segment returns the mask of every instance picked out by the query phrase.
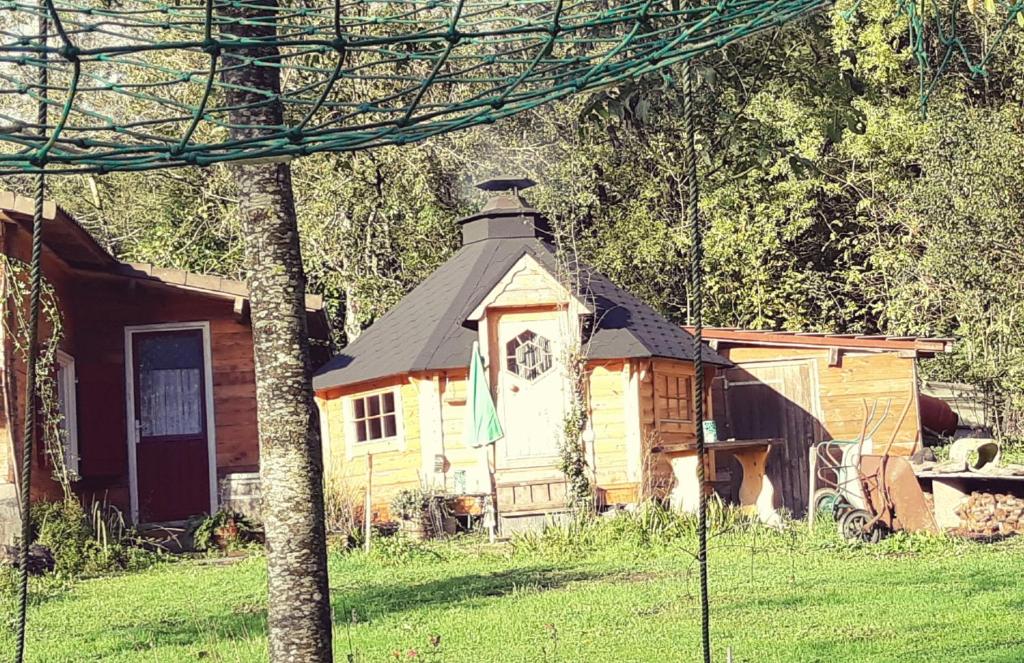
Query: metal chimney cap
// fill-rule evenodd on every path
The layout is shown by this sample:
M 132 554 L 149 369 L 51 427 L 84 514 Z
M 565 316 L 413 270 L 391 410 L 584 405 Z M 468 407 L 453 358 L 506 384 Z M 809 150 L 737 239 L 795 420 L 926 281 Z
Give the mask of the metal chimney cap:
M 535 185 L 535 182 L 527 178 L 499 177 L 495 177 L 482 181 L 474 186 L 482 191 L 497 192 L 514 190 L 518 191 L 527 189 Z

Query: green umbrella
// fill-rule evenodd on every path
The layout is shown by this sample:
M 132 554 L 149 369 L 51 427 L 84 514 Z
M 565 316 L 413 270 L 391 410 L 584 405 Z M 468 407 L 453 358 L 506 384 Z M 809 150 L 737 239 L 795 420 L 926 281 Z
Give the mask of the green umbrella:
M 504 435 L 503 434 L 484 370 L 478 342 L 474 342 L 471 352 L 464 438 L 466 445 L 472 447 L 481 447 L 493 443 Z

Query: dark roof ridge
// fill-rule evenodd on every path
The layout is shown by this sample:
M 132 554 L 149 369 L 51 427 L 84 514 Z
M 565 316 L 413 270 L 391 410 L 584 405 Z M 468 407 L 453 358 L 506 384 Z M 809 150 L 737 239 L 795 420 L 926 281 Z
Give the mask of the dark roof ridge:
M 316 373 L 313 388 L 320 390 L 361 383 L 411 372 L 452 369 L 465 366 L 472 342 L 478 338 L 478 330 L 466 320 L 524 256 L 529 255 L 554 278 L 561 281 L 556 247 L 541 236 L 491 237 L 464 246 Z M 693 339 L 691 335 L 589 265 L 575 262 L 581 273 L 582 296 L 594 311 L 594 323 L 587 344 L 589 357 L 596 360 L 654 357 L 682 360 L 692 359 Z M 731 364 L 704 344 L 702 351 L 706 362 L 718 365 Z
M 473 310 L 486 295 L 486 291 L 468 306 L 460 303 L 466 301 L 471 294 L 478 288 L 478 284 L 464 282 L 460 288 L 456 297 L 452 299 L 445 316 L 442 320 L 451 320 L 444 332 L 445 336 L 452 330 L 463 325 L 469 312 Z M 495 257 L 502 241 L 495 239 L 480 240 L 459 250 L 467 249 L 471 246 L 478 246 L 481 253 L 473 263 L 471 273 L 475 273 L 478 267 L 483 265 L 485 269 Z M 420 352 L 417 356 L 414 367 L 429 367 L 440 349 L 441 344 L 428 344 L 429 353 Z

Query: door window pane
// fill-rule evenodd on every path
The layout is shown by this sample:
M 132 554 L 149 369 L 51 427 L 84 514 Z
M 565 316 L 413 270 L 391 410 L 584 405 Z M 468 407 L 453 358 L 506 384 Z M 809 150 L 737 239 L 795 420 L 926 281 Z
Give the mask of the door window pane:
M 202 333 L 148 334 L 137 336 L 135 349 L 138 374 L 137 396 L 141 434 L 147 437 L 164 436 L 197 435 L 203 432 L 202 374 L 203 368 Z

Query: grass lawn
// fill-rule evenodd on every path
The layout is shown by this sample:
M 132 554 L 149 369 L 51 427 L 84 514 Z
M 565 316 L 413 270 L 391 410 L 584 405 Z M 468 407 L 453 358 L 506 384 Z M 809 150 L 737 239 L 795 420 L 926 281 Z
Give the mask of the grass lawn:
M 698 658 L 698 614 L 692 537 L 658 544 L 637 544 L 621 538 L 602 544 L 491 548 L 474 542 L 439 544 L 426 549 L 394 545 L 375 555 L 333 553 L 330 559 L 337 661 L 353 651 L 355 661 L 389 661 L 400 650 L 404 660 L 454 661 L 692 661 Z M 709 556 L 715 660 L 724 661 L 729 647 L 736 661 L 951 661 L 1024 662 L 1024 543 L 974 544 L 922 537 L 896 537 L 874 547 L 848 547 L 829 532 L 808 533 L 799 528 L 789 533 L 750 530 L 716 536 Z M 81 581 L 59 591 L 39 588 L 30 612 L 29 643 L 30 661 L 259 661 L 265 659 L 265 562 L 258 555 L 230 565 L 184 561 L 126 575 Z M 12 648 L 11 632 L 0 626 L 0 655 Z M 432 635 L 442 636 L 436 650 L 429 644 Z

